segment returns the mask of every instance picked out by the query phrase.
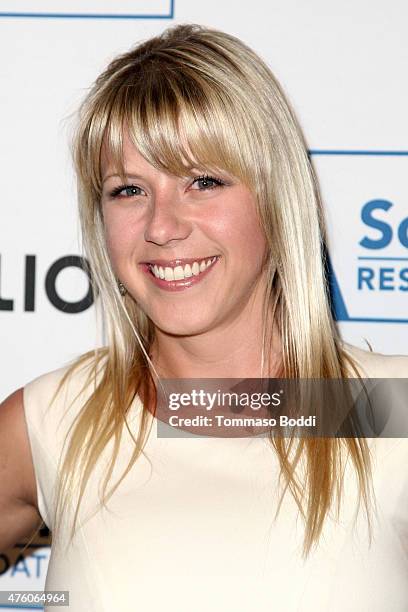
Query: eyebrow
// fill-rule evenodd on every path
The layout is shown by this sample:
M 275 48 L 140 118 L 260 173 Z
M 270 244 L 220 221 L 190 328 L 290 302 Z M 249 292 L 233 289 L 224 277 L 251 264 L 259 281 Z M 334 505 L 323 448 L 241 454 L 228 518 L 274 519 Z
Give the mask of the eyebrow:
M 140 175 L 139 175 L 132 173 L 125 172 L 123 176 L 130 179 L 134 179 L 139 180 L 144 178 Z M 102 183 L 103 184 L 110 178 L 117 177 L 122 178 L 122 175 L 121 175 L 117 173 L 112 173 L 107 175 L 103 178 Z

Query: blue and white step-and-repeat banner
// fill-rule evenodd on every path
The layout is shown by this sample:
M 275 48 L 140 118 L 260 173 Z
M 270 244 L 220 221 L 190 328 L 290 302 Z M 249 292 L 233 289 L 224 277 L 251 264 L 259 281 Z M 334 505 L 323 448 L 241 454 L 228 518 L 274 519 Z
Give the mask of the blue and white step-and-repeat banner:
M 115 55 L 175 23 L 194 22 L 219 28 L 242 38 L 266 59 L 288 94 L 305 132 L 313 163 L 319 176 L 327 217 L 332 274 L 331 283 L 340 330 L 347 341 L 385 353 L 408 353 L 408 123 L 406 119 L 408 104 L 408 40 L 406 33 L 408 6 L 404 0 L 345 0 L 341 2 L 322 0 L 252 0 L 248 2 L 209 0 L 0 0 L 1 93 L 0 102 L 0 164 L 1 178 L 0 270 L 1 398 L 41 373 L 63 365 L 70 359 L 101 342 L 87 276 L 82 268 L 74 182 L 68 145 L 77 106 L 98 74 Z M 23 543 L 0 557 L 0 589 L 43 590 L 49 555 L 49 535 L 45 528 L 29 549 L 21 555 Z

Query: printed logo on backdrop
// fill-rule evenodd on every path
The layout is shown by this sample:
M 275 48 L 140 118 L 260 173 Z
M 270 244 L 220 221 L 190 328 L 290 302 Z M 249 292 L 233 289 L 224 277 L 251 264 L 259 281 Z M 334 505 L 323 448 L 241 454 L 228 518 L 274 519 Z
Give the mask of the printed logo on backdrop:
M 37 255 L 26 255 L 22 266 L 23 288 L 23 295 L 13 295 L 7 292 L 0 283 L 0 311 L 16 311 L 16 303 L 22 303 L 22 311 L 27 312 L 32 312 L 36 310 L 36 305 L 39 290 L 44 291 L 49 302 L 59 311 L 70 314 L 80 313 L 89 308 L 94 302 L 89 265 L 86 259 L 78 255 L 65 255 L 51 262 L 44 274 L 37 270 Z M 7 270 L 3 265 L 3 260 L 0 253 L 0 282 L 4 274 L 6 280 L 8 277 Z
M 336 320 L 340 321 L 408 323 L 408 186 L 405 179 L 408 168 L 408 151 L 331 151 L 317 150 L 310 153 L 321 183 L 329 235 L 331 289 Z
M 51 551 L 51 534 L 45 525 L 39 532 L 35 539 L 28 545 L 24 542 L 19 543 L 13 548 L 3 552 L 0 555 L 0 590 L 13 592 L 22 590 L 27 591 L 42 591 L 44 588 Z M 6 608 L 21 609 L 27 609 L 27 604 L 15 604 L 0 605 L 0 609 Z M 43 610 L 43 605 L 31 605 L 29 609 L 36 609 Z
M 72 18 L 93 18 L 146 19 L 172 19 L 174 15 L 174 0 L 106 0 L 102 2 L 98 0 L 35 0 L 0 0 L 0 17 Z

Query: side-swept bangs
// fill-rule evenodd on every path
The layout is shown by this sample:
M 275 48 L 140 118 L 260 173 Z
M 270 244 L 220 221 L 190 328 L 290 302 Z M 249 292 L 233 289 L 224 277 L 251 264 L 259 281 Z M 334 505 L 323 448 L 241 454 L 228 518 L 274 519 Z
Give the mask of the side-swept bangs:
M 129 63 L 122 71 L 109 78 L 109 69 L 97 81 L 94 96 L 90 95 L 83 110 L 83 119 L 89 123 L 83 128 L 79 167 L 86 174 L 81 178 L 99 194 L 101 190 L 101 154 L 104 149 L 119 176 L 126 176 L 123 160 L 123 135 L 127 132 L 138 151 L 154 166 L 177 176 L 184 176 L 194 168 L 213 171 L 222 170 L 238 178 L 256 192 L 260 181 L 259 172 L 269 157 L 266 153 L 264 120 L 259 115 L 260 106 L 253 103 L 253 89 L 244 80 L 248 80 L 230 58 L 216 53 L 212 62 L 195 50 L 195 54 L 186 52 L 156 53 Z

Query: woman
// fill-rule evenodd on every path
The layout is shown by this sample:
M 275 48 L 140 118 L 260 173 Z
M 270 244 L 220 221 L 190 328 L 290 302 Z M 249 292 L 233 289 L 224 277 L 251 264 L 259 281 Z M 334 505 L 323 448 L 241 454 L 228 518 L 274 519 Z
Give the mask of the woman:
M 82 106 L 74 146 L 84 243 L 106 327 L 107 348 L 88 353 L 73 364 L 32 381 L 21 390 L 6 400 L 1 416 L 6 459 L 12 459 L 17 467 L 7 469 L 0 543 L 9 545 L 43 518 L 54 534 L 46 589 L 69 590 L 73 610 L 259 610 L 403 610 L 408 606 L 406 582 L 406 478 L 393 472 L 408 457 L 405 441 L 352 438 L 165 438 L 157 436 L 156 393 L 159 378 L 288 378 L 407 377 L 407 357 L 385 357 L 343 345 L 331 317 L 322 250 L 324 230 L 318 190 L 300 128 L 277 81 L 257 55 L 236 38 L 217 31 L 190 25 L 174 27 L 114 60 L 100 76 Z M 7 443 L 13 431 L 19 433 L 18 445 Z M 391 494 L 384 495 L 385 484 L 392 484 Z

